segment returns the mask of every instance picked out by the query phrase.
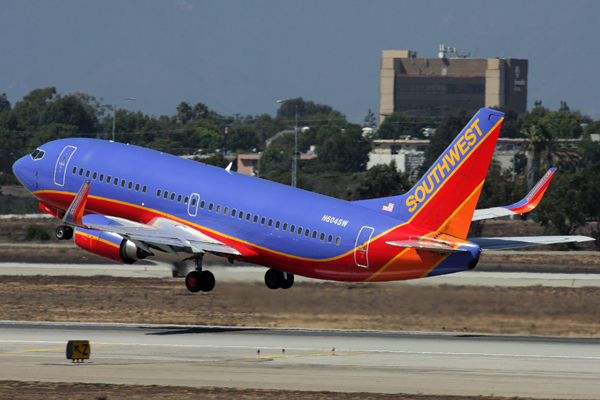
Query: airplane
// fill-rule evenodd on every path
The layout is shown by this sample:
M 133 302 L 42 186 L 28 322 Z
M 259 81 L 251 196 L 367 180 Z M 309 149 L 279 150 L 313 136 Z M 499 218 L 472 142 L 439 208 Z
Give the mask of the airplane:
M 194 261 L 196 268 L 185 277 L 186 288 L 192 292 L 208 292 L 215 287 L 215 275 L 201 267 L 205 253 L 266 267 L 265 284 L 270 289 L 289 289 L 293 284 L 295 275 L 325 280 L 378 282 L 424 278 L 474 269 L 483 250 L 595 240 L 584 236 L 556 236 L 493 238 L 466 238 L 472 221 L 530 212 L 539 203 L 555 171 L 551 168 L 524 199 L 512 205 L 481 210 L 476 208 L 504 117 L 500 111 L 482 108 L 471 120 L 419 181 L 404 195 L 357 201 L 345 201 L 234 172 L 160 152 L 131 145 L 96 139 L 74 138 L 51 141 L 13 163 L 13 173 L 38 200 L 40 209 L 63 220 L 55 232 L 57 239 L 73 239 L 81 249 L 110 260 L 127 264 L 162 253 Z

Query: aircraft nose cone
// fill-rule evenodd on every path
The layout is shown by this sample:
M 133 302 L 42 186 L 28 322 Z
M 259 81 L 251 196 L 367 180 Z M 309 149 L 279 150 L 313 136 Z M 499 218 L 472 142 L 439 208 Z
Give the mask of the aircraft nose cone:
M 24 156 L 15 162 L 12 167 L 14 174 L 21 183 L 30 191 L 35 185 L 36 178 L 35 173 L 31 167 L 30 156 Z

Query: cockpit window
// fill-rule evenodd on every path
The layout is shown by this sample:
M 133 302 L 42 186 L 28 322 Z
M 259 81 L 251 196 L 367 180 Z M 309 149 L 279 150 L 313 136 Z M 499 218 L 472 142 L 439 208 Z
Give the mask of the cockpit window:
M 37 149 L 31 154 L 31 158 L 34 160 L 39 160 L 43 158 L 45 154 L 45 151 L 38 149 Z

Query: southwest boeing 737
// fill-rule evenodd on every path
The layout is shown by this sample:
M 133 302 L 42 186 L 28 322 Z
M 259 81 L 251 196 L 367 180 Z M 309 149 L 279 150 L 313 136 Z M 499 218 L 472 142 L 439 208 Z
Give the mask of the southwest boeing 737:
M 202 269 L 203 255 L 207 253 L 266 267 L 265 284 L 272 289 L 292 287 L 295 274 L 307 277 L 339 281 L 389 281 L 422 278 L 468 270 L 476 267 L 482 250 L 594 240 L 583 236 L 559 236 L 467 239 L 471 221 L 529 212 L 539 203 L 555 171 L 551 169 L 523 200 L 513 205 L 480 210 L 476 207 L 505 114 L 495 110 L 481 109 L 412 189 L 404 195 L 350 202 L 329 197 L 147 149 L 103 140 L 77 138 L 56 140 L 43 145 L 13 165 L 14 174 L 40 202 L 40 208 L 64 221 L 55 232 L 59 239 L 73 239 L 81 249 L 111 260 L 128 264 L 160 252 L 195 261 L 196 268 L 185 279 L 186 287 L 193 292 L 213 290 L 215 283 L 214 274 Z

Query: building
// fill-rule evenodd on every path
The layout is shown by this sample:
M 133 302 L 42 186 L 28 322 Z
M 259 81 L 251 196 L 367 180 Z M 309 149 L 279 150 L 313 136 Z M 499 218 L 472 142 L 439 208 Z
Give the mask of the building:
M 380 124 L 385 117 L 393 112 L 397 112 L 415 115 L 422 114 L 441 116 L 456 114 L 462 107 L 472 114 L 482 107 L 497 107 L 508 106 L 520 114 L 526 111 L 527 101 L 528 60 L 499 58 L 489 59 L 469 58 L 469 55 L 459 54 L 455 48 L 447 48 L 441 44 L 438 58 L 417 58 L 417 52 L 408 50 L 384 50 L 382 54 L 380 76 Z
M 393 159 L 399 172 L 409 172 L 411 179 L 415 179 L 418 170 L 424 160 L 424 151 L 429 144 L 429 140 L 416 140 L 408 138 L 403 138 L 396 140 L 373 140 L 373 149 L 369 154 L 369 160 L 367 164 L 367 169 L 371 169 L 374 166 L 380 164 L 389 164 Z

